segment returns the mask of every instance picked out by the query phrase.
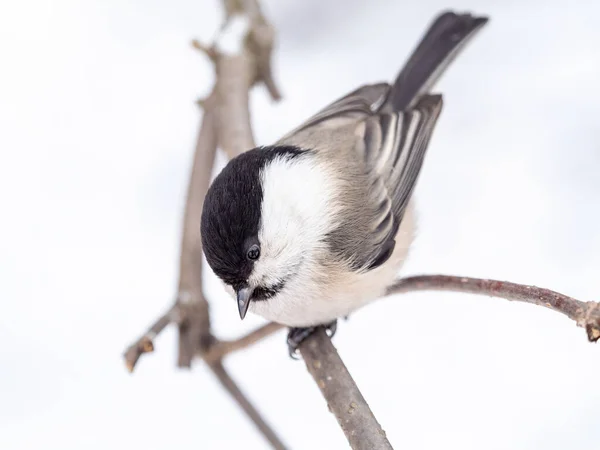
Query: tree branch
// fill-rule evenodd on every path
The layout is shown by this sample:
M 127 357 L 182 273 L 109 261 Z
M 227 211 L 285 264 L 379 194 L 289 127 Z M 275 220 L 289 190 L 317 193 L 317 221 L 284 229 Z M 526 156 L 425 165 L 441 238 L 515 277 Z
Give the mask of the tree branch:
M 205 362 L 210 363 L 214 361 L 219 361 L 229 354 L 235 352 L 245 349 L 281 330 L 285 326 L 271 322 L 255 330 L 244 336 L 232 341 L 217 341 L 204 353 L 203 357 Z
M 179 346 L 178 367 L 190 367 L 194 355 L 198 353 L 200 347 L 204 349 L 210 345 L 211 337 L 209 310 L 208 303 L 204 296 L 202 282 L 202 250 L 199 230 L 199 226 L 204 197 L 208 189 L 218 143 L 216 131 L 216 118 L 217 98 L 213 93 L 204 101 L 204 113 L 196 146 L 188 190 L 183 222 L 183 227 L 180 262 L 180 274 L 177 301 L 179 336 Z
M 282 324 L 268 323 L 235 340 L 223 341 L 213 337 L 208 347 L 201 356 L 204 361 L 208 364 L 221 361 L 229 354 L 246 349 L 262 340 L 267 338 L 283 328 Z M 166 313 L 159 317 L 139 339 L 131 344 L 125 351 L 123 355 L 127 369 L 132 373 L 142 354 L 149 353 L 154 351 L 154 340 L 163 330 L 168 325 L 172 323 L 178 323 L 179 313 L 179 306 L 175 303 Z
M 319 330 L 303 342 L 299 349 L 308 369 L 321 391 L 328 404 L 330 410 L 336 417 L 353 449 L 388 449 L 392 447 L 369 407 L 324 330 Z M 548 289 L 502 281 L 443 275 L 423 275 L 400 279 L 386 290 L 388 295 L 426 290 L 451 291 L 492 296 L 508 300 L 524 302 L 546 307 L 563 314 L 575 321 L 577 325 L 585 328 L 590 342 L 597 342 L 600 338 L 600 302 L 584 302 Z
M 178 294 L 175 304 L 152 325 L 148 331 L 125 351 L 124 358 L 127 367 L 131 372 L 142 354 L 154 351 L 153 339 L 170 323 L 178 324 L 179 331 L 179 346 L 178 367 L 190 367 L 194 357 L 200 357 L 207 363 L 213 373 L 275 450 L 284 449 L 284 445 L 229 375 L 222 363 L 223 358 L 230 353 L 250 346 L 280 329 L 279 325 L 269 324 L 235 341 L 221 342 L 211 333 L 209 306 L 203 292 L 202 279 L 202 251 L 199 227 L 204 198 L 209 186 L 217 145 L 231 158 L 254 146 L 249 110 L 249 89 L 258 82 L 264 82 L 273 98 L 279 98 L 279 92 L 275 86 L 270 71 L 270 57 L 273 44 L 274 31 L 262 14 L 256 0 L 224 0 L 226 19 L 214 45 L 209 47 L 195 40 L 192 45 L 209 57 L 214 64 L 216 73 L 216 83 L 209 97 L 198 102 L 204 111 L 196 146 L 188 190 L 183 223 Z
M 385 432 L 381 427 L 332 343 L 329 337 L 323 328 L 318 328 L 318 330 L 302 343 L 299 349 L 309 372 L 313 377 L 328 405 L 330 411 L 334 414 L 352 449 L 357 450 L 391 450 L 392 447 L 386 436 Z
M 220 361 L 209 365 L 210 369 L 217 378 L 221 384 L 256 426 L 260 432 L 268 441 L 275 450 L 285 450 L 286 447 L 265 421 L 243 393 L 224 367 Z
M 585 328 L 590 342 L 596 342 L 600 337 L 600 302 L 584 302 L 554 291 L 529 285 L 524 285 L 503 281 L 443 275 L 424 275 L 404 278 L 399 280 L 387 290 L 387 295 L 425 290 L 450 291 L 487 295 L 513 301 L 519 301 L 546 307 L 563 314 L 576 322 L 578 326 Z
M 136 341 L 129 346 L 124 353 L 125 364 L 130 373 L 134 370 L 136 364 L 142 354 L 155 351 L 153 341 L 156 336 L 162 332 L 164 328 L 171 323 L 176 322 L 179 316 L 177 303 L 166 312 L 156 320 L 144 334 Z
M 255 83 L 264 82 L 274 101 L 280 98 L 279 91 L 274 85 L 270 62 L 274 39 L 274 30 L 264 17 L 256 0 L 225 0 L 227 19 L 214 45 L 217 53 L 216 66 L 217 79 L 215 89 L 219 99 L 219 140 L 221 147 L 228 157 L 232 158 L 255 146 L 249 114 L 249 91 Z

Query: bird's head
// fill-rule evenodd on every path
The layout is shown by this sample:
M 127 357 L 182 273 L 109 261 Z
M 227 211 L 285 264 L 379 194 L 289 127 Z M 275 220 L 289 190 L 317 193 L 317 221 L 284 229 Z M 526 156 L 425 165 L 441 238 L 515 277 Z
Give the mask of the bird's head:
M 332 210 L 327 184 L 332 177 L 316 164 L 312 152 L 293 147 L 274 146 L 257 148 L 246 152 L 231 160 L 213 182 L 206 195 L 203 208 L 201 224 L 202 245 L 209 265 L 218 277 L 235 290 L 240 317 L 244 318 L 252 302 L 277 301 L 277 296 L 292 285 L 297 286 L 299 282 L 310 283 L 312 275 L 317 275 L 319 258 L 325 250 L 325 239 L 332 226 L 330 214 Z

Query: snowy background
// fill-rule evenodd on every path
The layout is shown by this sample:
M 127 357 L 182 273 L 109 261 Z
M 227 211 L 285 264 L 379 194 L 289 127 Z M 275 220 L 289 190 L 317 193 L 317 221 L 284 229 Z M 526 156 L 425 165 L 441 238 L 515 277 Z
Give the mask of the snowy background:
M 176 332 L 169 328 L 156 343 L 157 353 L 142 359 L 133 377 L 124 368 L 120 353 L 173 299 L 177 278 L 181 218 L 191 158 L 200 115 L 193 101 L 208 92 L 213 82 L 212 65 L 188 44 L 193 37 L 209 43 L 222 19 L 218 0 L 111 0 L 102 2 L 26 0 L 0 3 L 0 447 L 4 449 L 263 449 L 266 444 L 202 365 L 190 372 L 175 370 Z M 286 98 L 274 105 L 261 87 L 253 93 L 252 106 L 257 142 L 268 144 L 323 105 L 362 83 L 391 79 L 435 13 L 448 7 L 489 14 L 492 20 L 437 86 L 445 94 L 445 106 L 417 190 L 421 229 L 405 273 L 445 273 L 504 279 L 547 287 L 587 301 L 600 298 L 600 242 L 598 198 L 600 194 L 600 108 L 599 3 L 585 0 L 465 1 L 262 0 L 264 11 L 279 31 L 274 70 Z M 538 307 L 460 294 L 418 293 L 377 302 L 341 324 L 335 343 L 396 449 L 596 449 L 600 440 L 600 348 L 587 342 L 584 331 L 559 314 Z M 288 359 L 282 333 L 226 361 L 234 376 L 292 449 L 346 448 L 346 441 L 302 363 Z M 240 323 L 236 310 L 209 276 L 214 328 L 219 337 L 234 337 L 262 323 L 256 316 Z

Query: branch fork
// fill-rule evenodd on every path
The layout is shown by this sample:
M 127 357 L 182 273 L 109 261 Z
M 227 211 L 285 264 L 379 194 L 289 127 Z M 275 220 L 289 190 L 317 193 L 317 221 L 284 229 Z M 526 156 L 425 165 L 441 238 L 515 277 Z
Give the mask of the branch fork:
M 179 344 L 178 367 L 190 368 L 194 358 L 203 360 L 274 450 L 287 448 L 243 393 L 223 365 L 223 359 L 230 353 L 241 350 L 278 331 L 282 327 L 276 324 L 268 324 L 234 341 L 222 341 L 215 337 L 211 329 L 209 306 L 203 292 L 202 279 L 203 261 L 199 226 L 204 196 L 208 190 L 218 146 L 231 158 L 254 146 L 249 116 L 248 93 L 254 84 L 263 81 L 274 99 L 280 97 L 270 72 L 270 58 L 273 45 L 274 31 L 262 15 L 256 0 L 224 0 L 226 19 L 213 45 L 207 46 L 196 40 L 192 41 L 192 46 L 206 55 L 213 62 L 217 76 L 211 95 L 197 102 L 204 111 L 196 146 L 186 201 L 183 223 L 178 294 L 175 303 L 135 342 L 123 353 L 128 371 L 133 371 L 141 355 L 154 351 L 153 339 L 169 324 L 177 324 L 179 331 Z

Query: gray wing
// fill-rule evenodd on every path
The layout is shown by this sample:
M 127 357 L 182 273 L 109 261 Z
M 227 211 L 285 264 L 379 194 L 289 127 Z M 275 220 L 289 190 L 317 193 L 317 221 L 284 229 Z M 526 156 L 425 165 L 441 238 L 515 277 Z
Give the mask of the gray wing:
M 407 206 L 422 165 L 425 153 L 443 104 L 441 95 L 428 94 L 421 96 L 414 107 L 405 111 L 373 115 L 359 125 L 359 135 L 361 139 L 358 143 L 357 148 L 362 155 L 373 178 L 381 180 L 388 191 L 391 202 L 390 209 L 393 215 L 401 219 Z
M 359 210 L 361 214 L 348 214 L 338 228 L 328 236 L 328 242 L 335 253 L 355 270 L 371 270 L 383 264 L 391 255 L 394 249 L 396 235 L 417 180 L 432 133 L 442 107 L 441 95 L 422 95 L 414 106 L 404 111 L 389 112 L 385 105 L 391 89 L 386 83 L 360 88 L 328 106 L 285 137 L 280 140 L 280 144 L 323 150 L 328 147 L 340 157 L 349 159 L 343 167 L 348 172 L 339 175 L 346 180 L 345 202 L 348 209 Z
M 350 264 L 354 270 L 371 270 L 383 264 L 391 255 L 395 246 L 395 238 L 414 189 L 432 133 L 442 108 L 442 97 L 438 95 L 423 95 L 411 109 L 399 112 L 373 114 L 357 124 L 356 131 L 357 140 L 356 145 L 357 157 L 364 160 L 365 178 L 368 188 L 364 190 L 365 197 L 360 221 L 341 225 L 337 236 L 332 236 L 335 247 Z
M 279 143 L 283 143 L 294 140 L 300 135 L 309 134 L 316 131 L 320 131 L 324 128 L 333 129 L 340 129 L 346 125 L 359 122 L 376 113 L 387 100 L 391 90 L 391 86 L 385 82 L 376 84 L 363 86 L 348 94 L 327 106 L 278 141 Z

